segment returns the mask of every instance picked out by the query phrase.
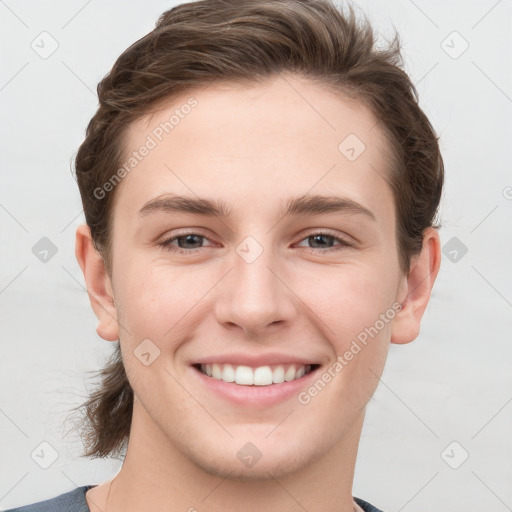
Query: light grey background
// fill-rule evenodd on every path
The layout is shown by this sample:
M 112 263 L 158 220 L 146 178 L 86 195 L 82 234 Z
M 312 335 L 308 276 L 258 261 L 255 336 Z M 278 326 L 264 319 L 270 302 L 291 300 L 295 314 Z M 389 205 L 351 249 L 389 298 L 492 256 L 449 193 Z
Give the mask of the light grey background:
M 438 132 L 446 166 L 446 184 L 441 211 L 444 260 L 417 340 L 405 346 L 392 345 L 382 381 L 369 405 L 357 462 L 353 493 L 388 511 L 512 510 L 512 436 L 511 249 L 512 179 L 511 170 L 512 116 L 512 1 L 371 1 L 357 2 L 385 35 L 394 25 L 402 35 L 406 68 L 417 85 L 422 106 Z M 74 253 L 74 229 L 84 221 L 78 190 L 69 165 L 84 135 L 85 128 L 97 105 L 95 86 L 125 48 L 152 28 L 159 14 L 177 3 L 160 1 L 38 1 L 0 0 L 1 67 L 0 72 L 1 133 L 0 138 L 0 300 L 1 304 L 0 413 L 0 507 L 4 509 L 53 497 L 81 485 L 100 483 L 119 471 L 120 461 L 80 459 L 80 438 L 66 432 L 65 418 L 91 388 L 87 373 L 102 366 L 112 347 L 95 333 L 96 323 Z M 42 237 L 47 236 L 58 250 L 45 264 L 31 250 Z M 53 41 L 42 32 L 46 30 L 59 45 L 53 54 L 44 59 L 36 52 L 50 51 Z M 39 443 L 48 442 L 59 456 L 46 470 L 36 463 L 51 462 L 52 449 Z

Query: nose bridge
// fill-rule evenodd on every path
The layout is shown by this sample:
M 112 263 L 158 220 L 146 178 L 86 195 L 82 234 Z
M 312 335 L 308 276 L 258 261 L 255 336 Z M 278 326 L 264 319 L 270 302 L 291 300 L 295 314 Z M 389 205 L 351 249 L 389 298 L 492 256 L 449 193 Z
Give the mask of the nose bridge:
M 265 238 L 266 242 L 261 243 L 253 237 L 248 236 L 235 249 L 233 261 L 233 267 L 219 299 L 218 320 L 223 323 L 236 324 L 244 330 L 254 332 L 260 331 L 268 326 L 279 322 L 286 323 L 290 321 L 294 311 L 294 307 L 290 293 L 279 277 L 279 264 L 276 252 L 269 246 L 270 236 Z

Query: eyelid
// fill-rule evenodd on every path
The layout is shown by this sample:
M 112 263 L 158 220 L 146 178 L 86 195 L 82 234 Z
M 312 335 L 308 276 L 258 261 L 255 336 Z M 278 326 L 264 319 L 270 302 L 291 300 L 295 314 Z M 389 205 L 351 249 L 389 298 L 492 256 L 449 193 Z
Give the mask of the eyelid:
M 204 234 L 201 228 L 182 228 L 185 230 L 168 235 L 164 235 L 157 243 L 158 248 L 169 253 L 178 255 L 182 254 L 187 255 L 192 255 L 203 249 L 214 246 L 215 244 L 211 237 Z M 211 245 L 203 246 L 198 248 L 184 249 L 178 246 L 172 245 L 175 240 L 190 235 L 197 235 L 206 240 L 214 243 Z
M 325 236 L 333 238 L 339 244 L 332 247 L 323 249 L 304 247 L 313 252 L 321 252 L 328 253 L 337 249 L 345 247 L 346 248 L 354 247 L 356 245 L 356 241 L 349 236 L 329 229 L 316 228 L 311 231 L 307 232 L 301 236 L 298 243 L 301 243 L 305 241 L 309 238 L 315 236 Z
M 172 231 L 172 233 L 167 233 L 158 238 L 162 243 L 170 239 L 173 239 L 190 235 L 198 235 L 208 240 L 213 242 L 214 240 L 212 236 L 206 233 L 200 228 L 182 228 L 182 230 L 178 229 L 177 231 Z
M 301 234 L 300 241 L 311 236 L 320 235 L 332 236 L 333 238 L 337 238 L 342 240 L 348 243 L 354 244 L 357 242 L 354 238 L 347 234 L 343 232 L 336 231 L 329 228 L 314 228 L 306 230 L 305 234 Z

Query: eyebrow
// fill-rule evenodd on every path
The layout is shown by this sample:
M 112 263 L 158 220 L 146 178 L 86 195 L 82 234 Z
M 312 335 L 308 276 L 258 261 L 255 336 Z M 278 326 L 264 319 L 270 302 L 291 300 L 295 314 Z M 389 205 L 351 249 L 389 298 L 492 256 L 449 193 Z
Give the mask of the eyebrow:
M 172 213 L 181 212 L 226 218 L 231 217 L 231 210 L 224 202 L 205 198 L 197 198 L 167 194 L 148 201 L 139 211 L 139 216 L 142 217 L 152 213 Z M 296 215 L 313 215 L 333 213 L 362 214 L 374 221 L 378 220 L 372 212 L 352 199 L 335 196 L 311 195 L 305 195 L 300 197 L 290 199 L 287 203 L 283 213 L 284 217 Z

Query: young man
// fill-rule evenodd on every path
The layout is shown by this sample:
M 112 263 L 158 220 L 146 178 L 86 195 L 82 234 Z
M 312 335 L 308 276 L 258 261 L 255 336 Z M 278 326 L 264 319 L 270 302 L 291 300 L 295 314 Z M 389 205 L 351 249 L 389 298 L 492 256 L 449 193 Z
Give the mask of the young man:
M 154 30 L 125 51 L 99 86 L 100 105 L 76 158 L 76 170 L 87 223 L 76 230 L 76 253 L 98 321 L 97 332 L 105 340 L 119 343 L 115 357 L 103 371 L 103 384 L 85 405 L 89 418 L 84 430 L 88 456 L 101 457 L 127 451 L 121 471 L 110 482 L 84 486 L 46 502 L 17 510 L 78 510 L 86 512 L 199 511 L 379 511 L 373 505 L 352 495 L 353 475 L 366 406 L 377 386 L 390 344 L 414 341 L 440 265 L 440 241 L 434 221 L 443 185 L 443 165 L 434 131 L 417 103 L 414 87 L 399 66 L 399 42 L 382 51 L 374 48 L 370 25 L 357 23 L 352 10 L 345 15 L 328 1 L 284 0 L 207 0 L 179 6 L 163 14 Z

